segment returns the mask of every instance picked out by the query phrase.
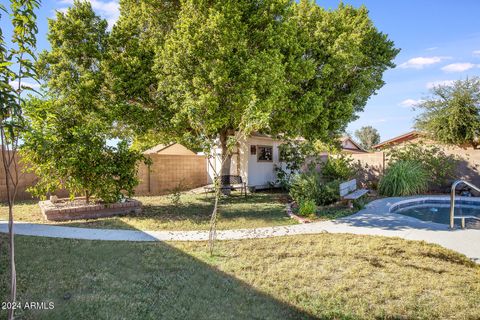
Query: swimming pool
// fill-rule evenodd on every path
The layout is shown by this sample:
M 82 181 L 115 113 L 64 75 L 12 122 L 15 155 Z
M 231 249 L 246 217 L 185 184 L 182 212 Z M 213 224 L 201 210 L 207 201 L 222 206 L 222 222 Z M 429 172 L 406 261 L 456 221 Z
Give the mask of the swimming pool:
M 420 199 L 412 199 L 396 203 L 390 207 L 390 212 L 404 215 L 416 218 L 420 220 L 432 222 L 449 225 L 450 221 L 450 202 L 446 199 L 433 199 L 424 198 Z M 455 215 L 456 217 L 464 215 L 467 216 L 475 216 L 480 218 L 480 201 L 470 200 L 456 200 L 455 211 Z M 473 219 L 466 219 L 466 228 L 473 229 L 480 229 L 480 221 Z M 460 220 L 455 218 L 455 223 L 456 227 L 460 227 Z

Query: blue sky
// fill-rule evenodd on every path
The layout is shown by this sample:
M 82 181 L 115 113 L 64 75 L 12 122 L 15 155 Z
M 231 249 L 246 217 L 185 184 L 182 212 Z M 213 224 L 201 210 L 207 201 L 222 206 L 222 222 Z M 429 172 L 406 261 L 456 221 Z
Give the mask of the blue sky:
M 428 96 L 430 87 L 435 84 L 446 83 L 469 76 L 480 76 L 480 20 L 477 16 L 480 12 L 480 0 L 472 0 L 344 0 L 343 3 L 359 6 L 364 5 L 370 10 L 370 15 L 378 29 L 387 34 L 401 51 L 396 60 L 397 67 L 384 73 L 385 86 L 374 96 L 369 101 L 363 112 L 359 114 L 359 119 L 349 125 L 348 131 L 352 133 L 363 125 L 371 125 L 379 130 L 382 141 L 411 130 L 417 112 L 411 108 L 413 104 Z M 74 0 L 44 0 L 38 14 L 39 29 L 38 42 L 39 50 L 48 48 L 46 37 L 48 27 L 46 18 L 53 18 L 55 10 L 63 10 L 71 4 Z M 118 17 L 118 0 L 90 0 L 94 9 L 102 16 L 108 20 L 111 26 Z M 318 5 L 328 8 L 334 8 L 339 4 L 338 0 L 317 1 Z M 8 0 L 0 0 L 6 6 L 10 5 Z

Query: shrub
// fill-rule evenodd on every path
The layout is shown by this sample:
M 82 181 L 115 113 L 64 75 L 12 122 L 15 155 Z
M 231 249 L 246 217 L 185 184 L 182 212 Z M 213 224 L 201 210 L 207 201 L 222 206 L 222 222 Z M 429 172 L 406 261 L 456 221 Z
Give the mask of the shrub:
M 339 198 L 339 181 L 333 181 L 326 183 L 323 182 L 319 173 L 312 171 L 294 175 L 290 188 L 290 196 L 299 203 L 303 200 L 313 200 L 318 205 L 327 205 L 336 202 Z
M 183 185 L 183 181 L 182 180 L 172 191 L 171 189 L 171 193 L 168 197 L 174 206 L 181 206 L 181 191 L 185 189 Z
M 335 181 L 331 181 L 321 185 L 321 190 L 317 197 L 317 201 L 319 205 L 328 205 L 337 202 L 340 198 L 339 191 L 339 187 L 340 181 L 336 180 Z
M 317 207 L 315 201 L 313 200 L 301 200 L 299 204 L 299 215 L 306 217 L 309 216 L 314 215 L 316 212 Z
M 290 190 L 289 195 L 298 203 L 302 200 L 307 199 L 316 201 L 317 195 L 319 194 L 321 182 L 319 174 L 314 172 L 308 172 L 306 173 L 294 174 L 291 180 Z
M 398 161 L 411 161 L 419 164 L 424 168 L 428 175 L 428 182 L 434 187 L 441 187 L 446 185 L 452 179 L 457 163 L 457 161 L 453 155 L 447 155 L 440 147 L 432 145 L 424 145 L 413 143 L 401 147 L 393 148 L 387 152 L 388 162 L 389 165 L 393 164 Z
M 390 166 L 387 169 L 384 176 L 380 179 L 379 188 L 379 194 L 387 196 L 401 196 L 417 194 L 424 192 L 428 189 L 428 184 L 429 176 L 427 172 L 421 164 L 411 161 L 400 160 L 394 163 Z
M 280 159 L 282 164 L 280 165 L 275 165 L 274 169 L 276 173 L 276 181 L 271 184 L 274 185 L 278 185 L 285 190 L 289 190 L 293 176 L 299 172 L 306 162 L 309 162 L 311 166 L 315 166 L 319 159 L 318 153 L 316 152 L 312 143 L 305 141 L 287 141 L 279 146 Z
M 343 155 L 339 155 L 335 157 L 329 157 L 323 166 L 321 171 L 323 178 L 327 181 L 340 180 L 344 181 L 350 179 L 354 174 L 354 169 L 352 163 L 352 159 Z

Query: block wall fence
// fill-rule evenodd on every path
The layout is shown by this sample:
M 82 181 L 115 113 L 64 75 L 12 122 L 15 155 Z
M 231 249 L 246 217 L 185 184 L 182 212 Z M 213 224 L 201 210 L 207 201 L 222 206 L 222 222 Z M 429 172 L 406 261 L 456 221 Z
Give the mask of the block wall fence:
M 477 185 L 480 185 L 480 150 L 469 148 L 465 149 L 459 148 L 445 148 L 443 152 L 456 156 L 458 163 L 454 176 L 455 179 L 463 179 L 471 182 Z M 377 179 L 384 171 L 388 165 L 385 152 L 381 151 L 362 154 L 352 154 L 351 156 L 354 160 L 355 163 L 361 164 L 363 168 L 363 172 L 359 172 L 359 176 L 357 178 L 363 182 L 370 179 Z
M 160 195 L 170 193 L 175 189 L 186 190 L 205 185 L 207 184 L 207 161 L 204 156 L 194 155 L 170 155 L 152 154 L 148 156 L 152 159 L 152 164 L 149 166 L 142 164 L 139 166 L 138 176 L 140 183 L 135 190 L 135 195 Z
M 205 157 L 196 155 L 163 155 L 151 154 L 152 163 L 149 167 L 143 164 L 139 166 L 138 176 L 140 183 L 135 190 L 135 195 L 160 195 L 169 193 L 176 188 L 185 190 L 205 185 L 207 184 L 207 162 Z M 36 175 L 32 173 L 23 173 L 24 166 L 20 160 L 19 165 L 20 170 L 18 187 L 16 200 L 28 200 L 34 197 L 26 190 L 35 184 L 38 179 Z M 5 176 L 3 168 L 3 161 L 0 156 L 0 201 L 6 201 L 7 199 Z M 59 197 L 65 197 L 69 195 L 64 189 L 56 193 Z
M 17 191 L 16 200 L 23 200 L 32 199 L 32 195 L 25 190 L 35 184 L 37 180 L 37 176 L 32 173 L 24 173 L 23 170 L 24 166 L 21 162 L 18 156 L 16 156 L 16 160 L 18 164 L 18 186 Z M 0 157 L 0 201 L 7 201 L 7 192 L 5 174 L 2 157 Z

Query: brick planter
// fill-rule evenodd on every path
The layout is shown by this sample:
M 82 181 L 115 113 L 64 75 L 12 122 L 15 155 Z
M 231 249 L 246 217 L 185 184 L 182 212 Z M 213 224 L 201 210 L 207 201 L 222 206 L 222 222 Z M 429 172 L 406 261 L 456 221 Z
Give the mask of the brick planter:
M 136 200 L 129 199 L 125 202 L 108 204 L 96 203 L 87 204 L 83 199 L 79 198 L 73 202 L 68 199 L 59 199 L 53 203 L 49 200 L 38 202 L 42 213 L 45 219 L 52 221 L 61 221 L 83 219 L 92 219 L 132 213 L 138 214 L 142 212 L 142 203 Z
M 290 218 L 297 220 L 299 223 L 303 224 L 312 222 L 310 219 L 299 216 L 293 213 L 292 207 L 292 203 L 287 203 L 286 207 L 286 211 Z

